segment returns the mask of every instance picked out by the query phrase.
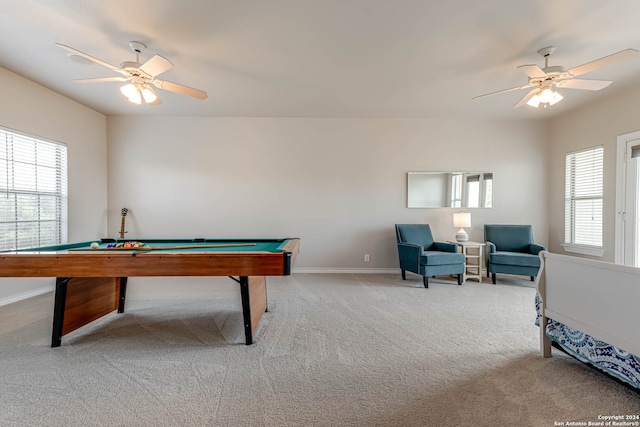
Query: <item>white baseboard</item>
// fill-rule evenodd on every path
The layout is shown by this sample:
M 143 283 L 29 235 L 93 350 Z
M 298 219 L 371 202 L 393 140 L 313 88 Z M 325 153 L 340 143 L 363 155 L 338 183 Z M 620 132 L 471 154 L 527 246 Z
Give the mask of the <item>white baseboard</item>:
M 54 285 L 50 285 L 45 287 L 26 292 L 14 295 L 0 299 L 0 306 L 8 305 L 9 304 L 23 300 L 40 295 L 53 291 L 56 287 Z
M 400 274 L 400 268 L 362 268 L 364 269 L 352 268 L 297 268 L 299 269 L 293 268 L 293 274 L 299 273 L 300 274 L 326 273 L 329 274 Z

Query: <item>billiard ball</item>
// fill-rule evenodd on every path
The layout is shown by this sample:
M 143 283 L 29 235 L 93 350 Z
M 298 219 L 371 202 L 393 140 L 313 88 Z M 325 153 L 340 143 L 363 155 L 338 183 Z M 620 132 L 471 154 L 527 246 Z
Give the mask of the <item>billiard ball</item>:
M 97 249 L 99 246 L 100 245 L 96 242 L 92 242 L 90 246 L 91 246 L 92 249 Z

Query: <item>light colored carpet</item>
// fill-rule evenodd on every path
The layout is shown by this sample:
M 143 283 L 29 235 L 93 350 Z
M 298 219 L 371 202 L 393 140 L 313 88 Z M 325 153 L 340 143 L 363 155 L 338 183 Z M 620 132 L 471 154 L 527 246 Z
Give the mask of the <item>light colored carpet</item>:
M 114 313 L 63 338 L 62 347 L 50 349 L 52 293 L 0 308 L 0 426 L 155 426 L 159 425 L 230 426 L 553 426 L 555 422 L 598 421 L 598 415 L 640 414 L 640 395 L 555 350 L 553 359 L 539 357 L 532 282 L 506 278 L 499 284 L 468 282 L 459 287 L 453 280 L 432 279 L 428 290 L 423 288 L 419 276 L 410 275 L 405 282 L 398 275 L 366 274 L 296 274 L 289 277 L 268 279 L 269 312 L 264 315 L 253 346 L 245 346 L 238 285 L 227 278 L 131 278 L 125 314 Z

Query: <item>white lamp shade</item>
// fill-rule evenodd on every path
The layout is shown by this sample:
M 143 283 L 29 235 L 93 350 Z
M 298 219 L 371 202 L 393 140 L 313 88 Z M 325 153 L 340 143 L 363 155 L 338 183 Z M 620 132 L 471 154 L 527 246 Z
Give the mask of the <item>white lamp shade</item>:
M 141 94 L 139 90 L 135 85 L 131 84 L 128 84 L 121 87 L 121 93 L 127 97 L 129 101 L 135 104 L 141 104 L 142 98 L 141 99 Z
M 532 106 L 530 107 L 538 108 L 538 107 L 540 103 L 540 96 L 537 94 L 536 93 L 527 103 L 527 105 Z
M 130 98 L 136 94 L 137 90 L 137 88 L 132 84 L 126 84 L 120 88 L 122 94 L 126 96 L 128 98 Z
M 554 91 L 550 88 L 546 88 L 542 90 L 541 90 L 539 94 L 541 104 L 542 103 L 549 103 L 554 97 Z
M 460 228 L 455 237 L 458 242 L 464 242 L 468 241 L 468 235 L 464 229 L 464 227 L 471 227 L 471 218 L 470 213 L 461 212 L 453 214 L 453 224 L 455 228 Z
M 151 104 L 155 103 L 158 99 L 157 95 L 153 89 L 146 85 L 144 85 L 141 90 L 142 96 L 144 99 L 146 103 Z
M 553 105 L 563 99 L 563 97 L 559 92 L 555 91 L 553 91 L 553 95 L 551 100 L 549 101 L 549 105 Z
M 470 213 L 466 212 L 461 212 L 457 213 L 453 213 L 453 226 L 457 228 L 470 227 L 471 227 L 471 217 Z

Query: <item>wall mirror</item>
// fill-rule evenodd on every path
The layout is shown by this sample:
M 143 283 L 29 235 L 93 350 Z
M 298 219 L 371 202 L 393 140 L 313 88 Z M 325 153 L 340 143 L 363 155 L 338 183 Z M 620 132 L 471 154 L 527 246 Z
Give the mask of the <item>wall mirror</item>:
M 493 175 L 491 172 L 407 172 L 407 208 L 435 208 L 442 207 L 465 208 L 492 208 Z

